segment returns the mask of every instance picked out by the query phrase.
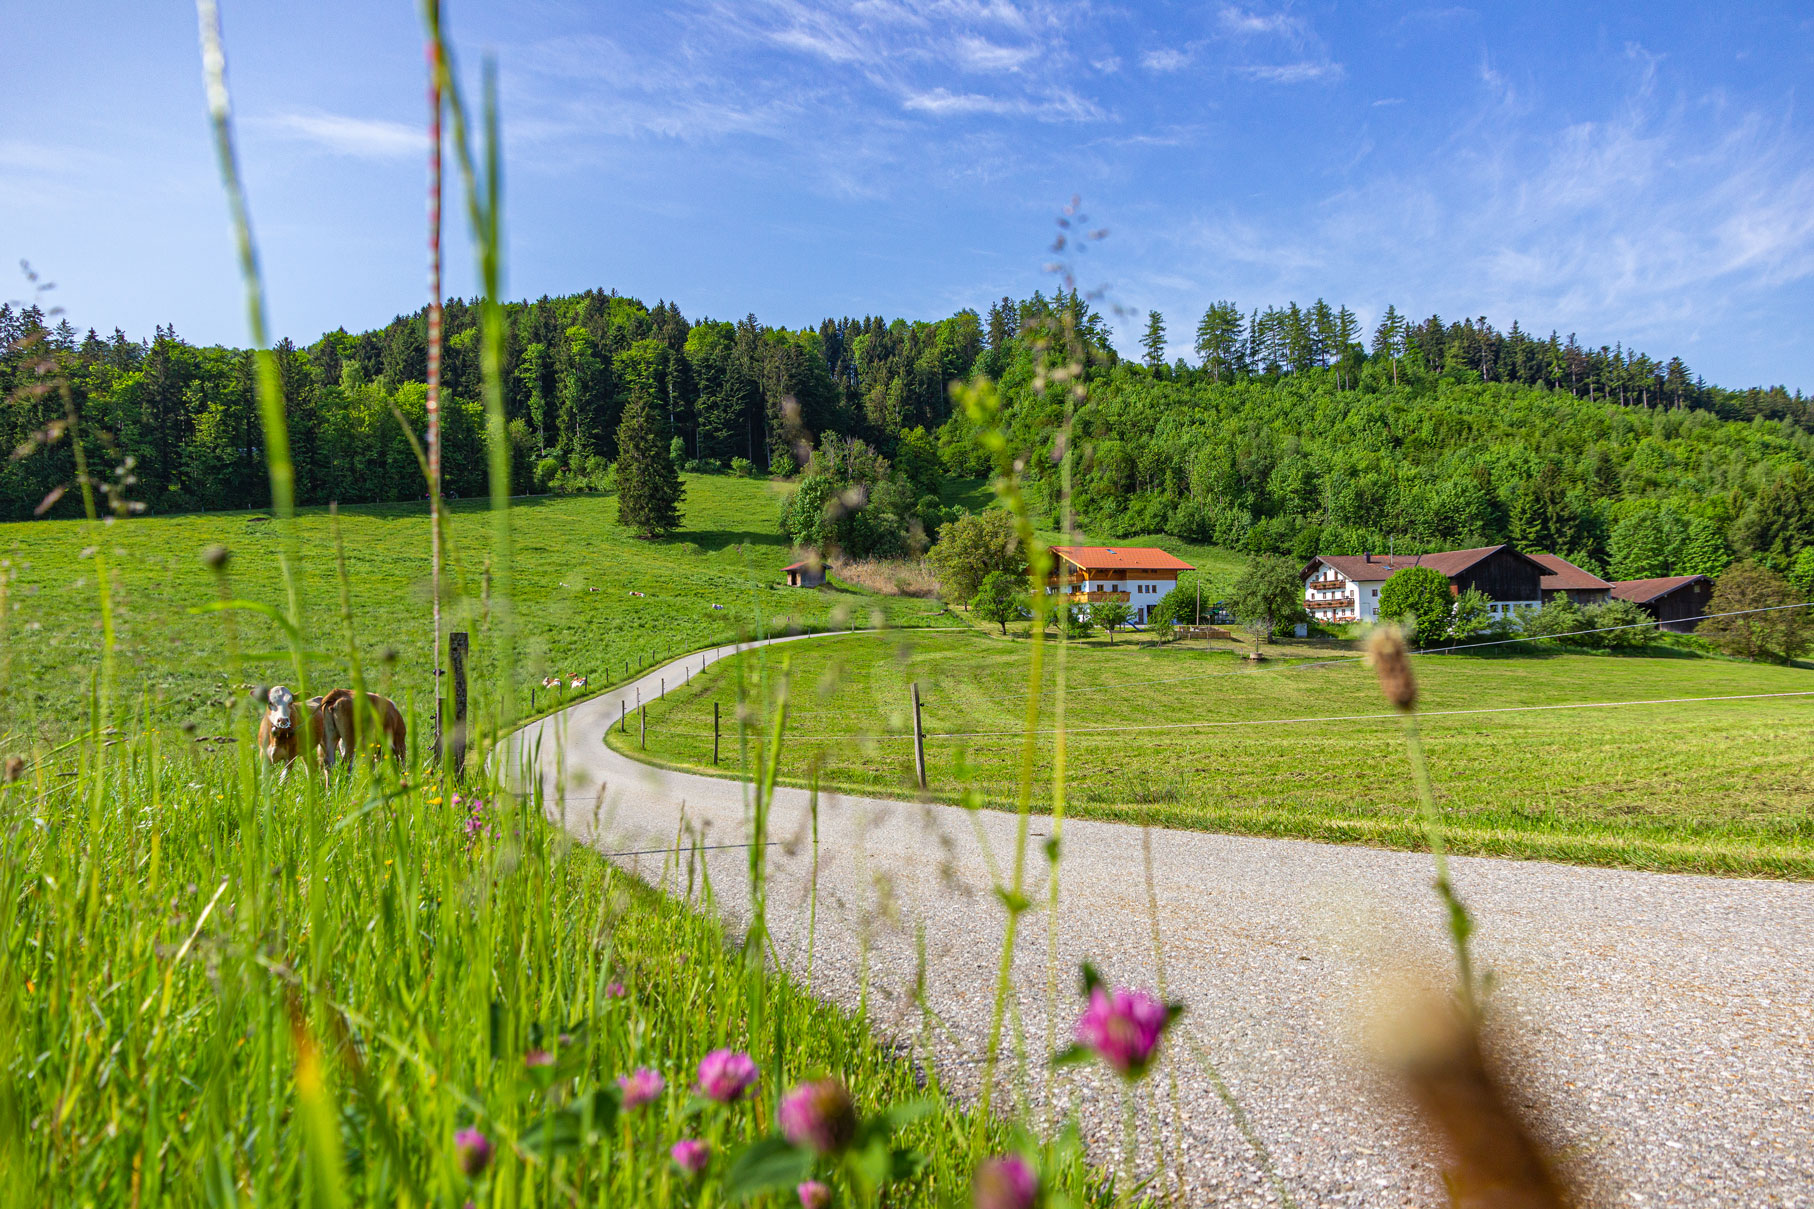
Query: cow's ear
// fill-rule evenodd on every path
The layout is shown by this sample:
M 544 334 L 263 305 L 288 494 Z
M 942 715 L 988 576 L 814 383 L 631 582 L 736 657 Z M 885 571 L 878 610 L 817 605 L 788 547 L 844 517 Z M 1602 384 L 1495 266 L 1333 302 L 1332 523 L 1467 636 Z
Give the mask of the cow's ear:
M 250 694 L 253 699 L 259 703 L 268 705 L 269 701 L 269 690 L 267 686 L 257 685 L 250 690 Z

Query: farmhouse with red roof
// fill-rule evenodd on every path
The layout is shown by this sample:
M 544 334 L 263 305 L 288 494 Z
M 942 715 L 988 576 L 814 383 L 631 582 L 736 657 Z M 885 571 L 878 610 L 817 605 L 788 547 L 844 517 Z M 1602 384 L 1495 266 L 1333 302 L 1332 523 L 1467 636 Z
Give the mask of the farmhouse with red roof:
M 1152 608 L 1177 586 L 1179 572 L 1195 569 L 1192 565 L 1160 549 L 1148 547 L 1056 546 L 1051 548 L 1058 561 L 1048 582 L 1048 590 L 1058 593 L 1065 602 L 1084 606 L 1109 600 L 1128 603 L 1135 621 L 1144 625 Z

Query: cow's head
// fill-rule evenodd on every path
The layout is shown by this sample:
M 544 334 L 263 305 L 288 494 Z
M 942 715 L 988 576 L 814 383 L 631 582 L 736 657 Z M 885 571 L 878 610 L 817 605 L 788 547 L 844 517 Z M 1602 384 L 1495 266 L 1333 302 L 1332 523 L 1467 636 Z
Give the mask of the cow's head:
M 267 717 L 273 731 L 288 732 L 294 728 L 293 693 L 284 686 L 279 685 L 270 688 L 266 697 Z

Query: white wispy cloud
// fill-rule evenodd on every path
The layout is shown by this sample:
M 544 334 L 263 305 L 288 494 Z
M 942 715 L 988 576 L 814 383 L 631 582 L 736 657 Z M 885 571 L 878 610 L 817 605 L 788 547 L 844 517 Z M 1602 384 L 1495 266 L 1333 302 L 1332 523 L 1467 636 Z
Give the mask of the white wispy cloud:
M 1320 82 L 1334 82 L 1345 78 L 1345 69 L 1341 63 L 1326 61 L 1301 61 L 1283 64 L 1249 64 L 1236 67 L 1237 73 L 1255 82 L 1285 85 Z
M 1241 37 L 1279 36 L 1293 38 L 1300 37 L 1305 27 L 1297 17 L 1285 12 L 1261 12 L 1226 4 L 1218 12 L 1219 27 L 1226 33 Z
M 909 94 L 902 99 L 904 109 L 938 116 L 980 114 L 1023 116 L 1049 122 L 1099 120 L 1104 112 L 1093 103 L 1065 89 L 1041 98 L 993 95 L 978 93 L 954 93 L 941 87 Z
M 1162 72 L 1171 72 L 1176 71 L 1190 64 L 1192 56 L 1188 50 L 1177 48 L 1162 48 L 1145 53 L 1141 60 L 1142 66 L 1151 71 Z
M 256 125 L 307 143 L 335 154 L 367 159 L 397 159 L 426 155 L 428 144 L 426 129 L 391 120 L 310 111 L 285 113 L 258 121 Z

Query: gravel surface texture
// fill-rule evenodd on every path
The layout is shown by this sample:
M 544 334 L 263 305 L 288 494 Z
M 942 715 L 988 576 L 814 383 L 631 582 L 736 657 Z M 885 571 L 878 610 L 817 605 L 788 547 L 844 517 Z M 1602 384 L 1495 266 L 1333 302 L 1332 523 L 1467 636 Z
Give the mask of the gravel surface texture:
M 1025 1038 L 1023 1068 L 1008 1050 L 997 1094 L 1048 1113 L 1046 1054 L 1066 1042 L 1080 1007 L 1077 968 L 1087 958 L 1116 984 L 1156 986 L 1154 921 L 1161 936 L 1166 994 L 1188 1006 L 1140 1103 L 1142 1167 L 1162 1140 L 1195 1204 L 1337 1206 L 1434 1205 L 1445 1200 L 1429 1143 L 1374 1055 L 1381 1030 L 1400 1017 L 1407 987 L 1439 986 L 1450 970 L 1428 855 L 1072 820 L 1065 822 L 1056 928 L 1049 927 L 1045 817 L 1031 818 L 1027 897 L 1015 954 L 1010 1032 Z M 1477 922 L 1476 959 L 1492 973 L 1496 1047 L 1545 1138 L 1595 1205 L 1814 1205 L 1814 886 L 1462 857 L 1453 875 Z M 827 795 L 820 800 L 813 990 L 854 1008 L 867 970 L 870 1013 L 886 1036 L 929 1051 L 947 1085 L 970 1096 L 980 1089 L 1005 917 L 989 869 L 1011 866 L 1017 821 L 1007 812 Z M 683 830 L 701 845 L 717 902 L 732 927 L 747 924 L 748 810 L 740 782 L 657 770 L 612 752 L 602 740 L 626 699 L 735 650 L 699 653 L 526 728 L 552 807 L 577 836 L 645 877 L 685 890 L 683 864 L 662 856 Z M 778 790 L 771 821 L 769 924 L 784 963 L 805 975 L 815 862 L 807 793 Z M 1049 1098 L 1080 1115 L 1095 1156 L 1113 1163 L 1122 1149 L 1120 1088 L 1086 1067 L 1064 1072 Z M 914 1000 L 922 934 L 926 1012 Z

